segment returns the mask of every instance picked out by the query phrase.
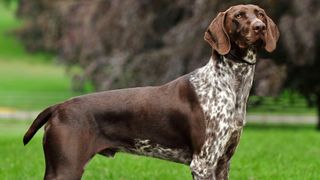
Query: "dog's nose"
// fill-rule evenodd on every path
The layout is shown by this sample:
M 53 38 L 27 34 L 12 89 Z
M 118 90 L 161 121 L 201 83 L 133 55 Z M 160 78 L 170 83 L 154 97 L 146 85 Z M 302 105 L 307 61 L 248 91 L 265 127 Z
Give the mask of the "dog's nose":
M 257 21 L 257 22 L 253 24 L 253 30 L 257 33 L 265 31 L 266 27 L 266 26 L 263 22 Z

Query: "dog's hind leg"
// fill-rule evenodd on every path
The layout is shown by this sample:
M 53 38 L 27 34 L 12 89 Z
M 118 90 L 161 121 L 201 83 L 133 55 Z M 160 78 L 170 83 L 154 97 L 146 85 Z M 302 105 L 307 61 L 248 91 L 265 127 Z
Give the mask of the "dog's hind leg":
M 97 152 L 95 142 L 96 144 L 96 136 L 93 130 L 88 128 L 77 125 L 72 125 L 55 121 L 50 121 L 55 123 L 49 123 L 46 129 L 44 140 L 44 146 L 46 165 L 45 175 L 45 179 L 66 179 L 70 180 L 75 179 L 81 179 L 85 166 L 89 161 Z

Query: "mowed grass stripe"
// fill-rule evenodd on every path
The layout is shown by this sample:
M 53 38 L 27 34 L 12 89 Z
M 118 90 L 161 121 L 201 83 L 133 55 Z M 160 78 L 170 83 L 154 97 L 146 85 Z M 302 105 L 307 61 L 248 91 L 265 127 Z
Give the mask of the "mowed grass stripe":
M 71 81 L 67 76 L 62 66 L 56 66 L 49 63 L 33 63 L 21 61 L 22 62 L 10 61 L 3 61 L 0 57 L 0 80 L 1 84 L 0 89 L 0 107 L 8 107 L 20 109 L 25 110 L 39 110 L 44 108 L 52 104 L 62 101 L 71 97 L 78 94 L 76 93 L 72 93 L 70 85 Z

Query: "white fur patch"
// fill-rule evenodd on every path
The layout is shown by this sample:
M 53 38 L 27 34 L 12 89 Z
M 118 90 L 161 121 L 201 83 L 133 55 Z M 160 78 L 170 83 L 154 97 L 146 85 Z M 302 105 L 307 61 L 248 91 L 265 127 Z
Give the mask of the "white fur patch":
M 252 64 L 256 63 L 256 52 L 255 54 L 253 50 L 248 50 L 246 56 L 242 59 L 245 61 Z

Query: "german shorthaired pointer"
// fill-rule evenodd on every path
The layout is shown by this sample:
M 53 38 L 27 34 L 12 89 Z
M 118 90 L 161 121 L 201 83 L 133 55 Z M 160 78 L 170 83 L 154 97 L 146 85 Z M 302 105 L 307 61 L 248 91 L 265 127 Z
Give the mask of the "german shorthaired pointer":
M 237 146 L 245 122 L 246 104 L 253 79 L 257 50 L 264 47 L 269 53 L 275 49 L 279 34 L 277 27 L 261 8 L 255 5 L 236 5 L 223 12 L 219 13 L 210 25 L 205 33 L 204 39 L 212 46 L 213 52 L 207 65 L 162 86 L 125 89 L 95 93 L 74 98 L 62 103 L 50 107 L 40 113 L 27 132 L 24 137 L 24 144 L 28 143 L 40 127 L 46 124 L 44 138 L 44 148 L 46 164 L 45 179 L 80 179 L 83 173 L 85 164 L 97 153 L 107 156 L 112 156 L 117 152 L 124 152 L 155 157 L 189 165 L 194 179 L 228 179 L 229 162 Z

